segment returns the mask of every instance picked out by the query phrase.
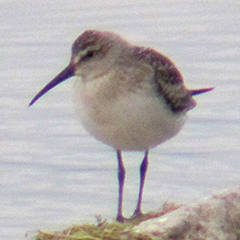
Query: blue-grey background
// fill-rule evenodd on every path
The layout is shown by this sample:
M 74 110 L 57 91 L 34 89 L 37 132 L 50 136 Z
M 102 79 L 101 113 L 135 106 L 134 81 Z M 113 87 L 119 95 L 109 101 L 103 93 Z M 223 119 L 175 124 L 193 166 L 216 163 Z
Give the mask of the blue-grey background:
M 224 189 L 238 187 L 240 182 L 240 163 L 239 159 L 240 107 L 239 85 L 240 71 L 239 65 L 240 53 L 240 2 L 236 0 L 156 0 L 144 1 L 114 0 L 92 1 L 55 0 L 49 1 L 25 0 L 0 0 L 0 7 L 0 115 L 0 239 L 8 240 L 24 239 L 25 233 L 40 229 L 46 231 L 61 229 L 75 223 L 95 222 L 95 214 L 111 220 L 116 216 L 117 194 L 117 163 L 114 150 L 97 141 L 86 132 L 78 122 L 74 112 L 71 96 L 73 80 L 67 81 L 50 92 L 29 109 L 28 103 L 36 93 L 69 63 L 71 43 L 86 29 L 96 29 L 113 31 L 139 45 L 150 46 L 170 57 L 180 69 L 189 88 L 216 87 L 214 91 L 196 97 L 199 105 L 190 112 L 188 121 L 178 136 L 150 151 L 150 162 L 143 199 L 143 211 L 156 210 L 166 201 L 183 203 L 196 201 Z M 124 212 L 127 217 L 131 214 L 136 204 L 138 184 L 138 169 L 143 153 L 124 153 L 127 176 L 124 203 Z

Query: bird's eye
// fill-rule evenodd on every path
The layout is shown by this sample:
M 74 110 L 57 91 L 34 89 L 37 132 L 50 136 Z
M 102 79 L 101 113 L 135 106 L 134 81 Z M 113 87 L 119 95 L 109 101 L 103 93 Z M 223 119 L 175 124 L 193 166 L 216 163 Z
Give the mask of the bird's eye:
M 93 56 L 93 52 L 91 51 L 89 51 L 86 55 L 86 57 L 90 57 L 89 58 Z
M 89 51 L 88 53 L 87 51 L 86 57 L 89 58 L 93 57 L 94 53 L 93 51 Z
M 81 59 L 81 61 L 84 61 L 89 59 L 93 57 L 94 56 L 94 52 L 92 51 L 88 51 Z

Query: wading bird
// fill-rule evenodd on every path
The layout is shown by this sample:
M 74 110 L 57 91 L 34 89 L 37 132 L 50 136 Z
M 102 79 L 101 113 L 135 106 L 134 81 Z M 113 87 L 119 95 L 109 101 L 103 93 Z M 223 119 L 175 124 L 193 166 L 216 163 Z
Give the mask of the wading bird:
M 188 111 L 195 107 L 196 103 L 192 96 L 213 90 L 211 88 L 190 90 L 185 87 L 181 74 L 174 64 L 170 59 L 158 52 L 150 48 L 136 46 L 131 44 L 116 34 L 109 32 L 104 32 L 93 30 L 88 30 L 78 37 L 72 46 L 72 55 L 69 65 L 40 91 L 33 99 L 30 104 L 31 105 L 39 98 L 48 91 L 60 83 L 73 76 L 76 76 L 74 90 L 74 103 L 78 114 L 83 125 L 88 132 L 97 139 L 108 145 L 112 146 L 117 151 L 119 190 L 117 220 L 122 222 L 126 220 L 122 213 L 122 203 L 125 172 L 121 154 L 122 151 L 145 151 L 144 158 L 140 167 L 140 184 L 137 205 L 133 216 L 141 214 L 141 206 L 143 189 L 145 177 L 148 165 L 148 153 L 149 149 L 155 147 L 176 135 L 180 131 L 186 120 L 186 115 Z

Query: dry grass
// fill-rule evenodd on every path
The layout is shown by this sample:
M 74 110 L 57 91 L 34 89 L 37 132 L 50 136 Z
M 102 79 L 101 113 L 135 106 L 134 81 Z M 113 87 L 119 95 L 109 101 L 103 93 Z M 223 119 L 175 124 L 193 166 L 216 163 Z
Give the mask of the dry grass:
M 48 232 L 38 231 L 38 234 L 31 239 L 36 240 L 61 240 L 59 239 L 68 240 L 123 240 L 127 239 L 136 240 L 154 240 L 155 238 L 154 236 L 147 234 L 142 234 L 134 232 L 132 229 L 140 223 L 149 219 L 158 217 L 163 215 L 178 208 L 178 206 L 171 204 L 165 203 L 160 211 L 152 212 L 147 213 L 140 216 L 134 217 L 123 223 L 120 223 L 115 221 L 111 223 L 107 222 L 106 220 L 102 220 L 101 217 L 97 217 L 97 224 L 91 224 L 75 225 L 68 228 L 62 231 Z

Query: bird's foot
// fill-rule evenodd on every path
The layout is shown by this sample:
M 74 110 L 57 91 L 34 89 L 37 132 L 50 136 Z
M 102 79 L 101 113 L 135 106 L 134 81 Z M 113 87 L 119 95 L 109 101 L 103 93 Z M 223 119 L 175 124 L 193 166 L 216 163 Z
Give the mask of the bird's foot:
M 136 210 L 135 211 L 132 216 L 127 220 L 131 220 L 129 221 L 134 220 L 136 220 L 134 219 L 140 218 L 145 215 L 141 212 L 142 211 Z
M 135 211 L 130 218 L 126 218 L 121 215 L 118 215 L 116 219 L 117 222 L 122 222 L 120 223 L 126 222 L 130 222 L 135 220 L 136 219 L 141 218 L 145 216 L 141 211 L 135 210 Z
M 127 221 L 129 220 L 121 215 L 118 215 L 116 219 L 117 222 L 121 222 L 122 223 Z

